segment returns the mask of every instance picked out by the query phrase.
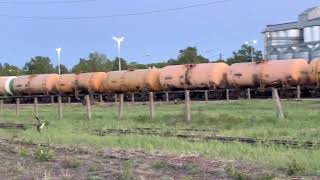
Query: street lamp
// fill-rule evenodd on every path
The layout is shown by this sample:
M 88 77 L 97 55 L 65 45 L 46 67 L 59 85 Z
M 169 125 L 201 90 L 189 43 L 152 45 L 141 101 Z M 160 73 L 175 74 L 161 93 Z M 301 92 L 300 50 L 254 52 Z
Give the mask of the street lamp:
M 254 62 L 254 46 L 259 42 L 256 40 L 251 41 L 253 42 L 248 41 L 244 43 L 249 46 L 250 46 L 251 54 L 251 61 Z
M 121 51 L 121 44 L 124 40 L 124 37 L 113 37 L 113 40 L 117 43 L 118 47 L 118 59 L 119 67 L 119 71 L 121 71 L 121 57 L 120 59 Z
M 61 74 L 60 65 L 60 57 L 62 48 L 56 48 L 56 50 L 58 58 L 58 74 L 60 75 Z

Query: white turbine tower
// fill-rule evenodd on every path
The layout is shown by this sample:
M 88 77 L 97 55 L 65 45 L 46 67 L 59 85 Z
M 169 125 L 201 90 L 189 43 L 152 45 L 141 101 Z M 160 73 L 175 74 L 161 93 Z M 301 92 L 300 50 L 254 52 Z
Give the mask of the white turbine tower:
M 120 59 L 121 51 L 121 44 L 124 40 L 124 37 L 113 37 L 113 40 L 117 43 L 118 47 L 118 59 L 119 67 L 119 71 L 121 71 L 121 57 Z
M 56 48 L 56 50 L 58 58 L 58 74 L 60 75 L 61 74 L 60 65 L 60 57 L 62 48 Z

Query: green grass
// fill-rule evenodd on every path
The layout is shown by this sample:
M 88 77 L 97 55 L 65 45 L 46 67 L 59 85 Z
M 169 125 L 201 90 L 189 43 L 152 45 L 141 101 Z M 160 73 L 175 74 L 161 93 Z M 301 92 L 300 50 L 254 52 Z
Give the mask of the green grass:
M 192 122 L 188 123 L 184 121 L 183 111 L 184 105 L 166 105 L 156 106 L 156 117 L 153 121 L 149 119 L 149 111 L 148 106 L 125 106 L 125 115 L 123 120 L 118 121 L 116 116 L 117 110 L 117 106 L 107 107 L 95 106 L 93 109 L 92 121 L 85 120 L 85 107 L 79 106 L 65 106 L 64 111 L 64 120 L 58 120 L 58 112 L 56 106 L 39 106 L 39 110 L 40 118 L 50 122 L 48 130 L 44 130 L 41 134 L 37 133 L 35 129 L 30 129 L 26 131 L 12 130 L 0 130 L 0 136 L 8 138 L 15 136 L 26 141 L 39 142 L 47 142 L 57 144 L 63 144 L 82 145 L 100 148 L 113 148 L 136 149 L 148 151 L 160 150 L 167 153 L 199 154 L 212 159 L 230 159 L 257 162 L 279 168 L 289 169 L 292 165 L 293 160 L 299 166 L 305 167 L 305 172 L 300 172 L 306 174 L 320 174 L 320 150 L 289 149 L 284 147 L 274 146 L 269 147 L 261 146 L 253 146 L 239 143 L 225 144 L 217 142 L 202 142 L 194 143 L 173 138 L 157 137 L 142 135 L 112 136 L 100 137 L 90 134 L 90 129 L 101 128 L 126 128 L 145 127 L 171 129 L 176 128 L 215 129 L 219 129 L 218 135 L 253 137 L 269 139 L 283 139 L 320 141 L 320 101 L 283 101 L 286 118 L 285 120 L 277 120 L 273 101 L 267 100 L 262 100 L 248 101 L 247 100 L 230 102 L 192 103 Z M 0 116 L 0 122 L 20 122 L 29 123 L 33 122 L 33 111 L 32 106 L 21 109 L 21 117 L 16 117 L 14 108 L 4 110 Z

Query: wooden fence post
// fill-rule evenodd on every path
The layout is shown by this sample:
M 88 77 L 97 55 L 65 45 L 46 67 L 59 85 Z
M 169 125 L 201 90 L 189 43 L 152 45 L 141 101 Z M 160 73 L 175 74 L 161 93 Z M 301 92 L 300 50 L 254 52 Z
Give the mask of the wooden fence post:
M 99 96 L 99 101 L 102 105 L 104 101 L 103 99 L 103 95 L 101 93 Z
M 118 115 L 118 119 L 121 120 L 123 119 L 123 110 L 124 98 L 124 94 L 120 94 L 119 97 L 119 104 Z
M 134 103 L 135 101 L 135 94 L 133 93 L 131 93 L 131 102 Z
M 36 97 L 34 97 L 34 116 L 38 117 L 38 98 Z
M 275 104 L 276 102 L 277 113 L 277 117 L 278 119 L 282 119 L 286 118 L 284 116 L 283 109 L 280 97 L 279 98 L 278 90 L 276 88 L 272 88 L 272 93 L 274 98 Z
M 297 99 L 300 100 L 301 98 L 301 86 L 299 84 L 297 87 Z
M 92 118 L 91 107 L 90 96 L 88 95 L 85 96 L 86 108 L 86 116 L 88 121 L 90 121 Z
M 169 92 L 165 92 L 166 103 L 169 103 Z
M 58 107 L 59 119 L 62 120 L 63 118 L 63 107 L 62 102 L 62 98 L 59 94 L 58 99 Z
M 0 101 L 0 112 L 2 113 L 3 112 L 4 100 L 2 98 Z
M 190 96 L 190 92 L 189 90 L 185 90 L 185 117 L 186 121 L 190 122 L 191 120 L 191 107 Z
M 251 97 L 251 89 L 249 87 L 247 90 L 247 99 L 249 99 L 250 101 Z
M 19 117 L 20 115 L 20 98 L 16 98 L 16 116 Z
M 51 96 L 51 104 L 54 104 L 54 96 Z
M 115 106 L 117 103 L 118 99 L 118 95 L 116 94 L 114 94 L 114 98 Z
M 155 115 L 154 108 L 154 93 L 153 92 L 149 92 L 149 101 L 150 105 L 149 103 L 150 107 L 150 116 L 151 120 L 153 120 Z
M 230 100 L 229 95 L 229 89 L 226 89 L 226 100 L 229 101 Z
M 208 93 L 208 90 L 205 90 L 204 95 L 205 93 L 205 98 L 206 104 L 209 100 Z

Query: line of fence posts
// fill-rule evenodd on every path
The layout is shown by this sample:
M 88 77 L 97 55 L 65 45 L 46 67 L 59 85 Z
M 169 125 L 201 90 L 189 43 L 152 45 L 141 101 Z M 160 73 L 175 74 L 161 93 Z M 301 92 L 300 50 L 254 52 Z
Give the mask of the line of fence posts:
M 272 97 L 276 105 L 276 113 L 278 119 L 285 119 L 282 103 L 276 88 L 271 88 L 272 92 Z M 185 115 L 185 120 L 190 122 L 192 118 L 191 109 L 190 90 L 185 90 L 185 109 L 184 107 Z M 123 119 L 124 107 L 124 94 L 114 94 L 115 104 L 119 101 L 118 106 L 118 118 L 119 120 Z M 150 118 L 151 120 L 155 118 L 155 112 L 154 93 L 149 91 L 149 106 Z M 89 95 L 85 95 L 86 113 L 86 120 L 92 120 L 91 99 Z M 62 98 L 60 94 L 57 98 L 58 102 L 58 109 L 59 119 L 63 119 L 63 107 Z M 39 115 L 38 108 L 38 98 L 34 96 L 33 100 L 34 104 L 34 115 L 37 116 Z M 16 116 L 19 117 L 20 115 L 20 97 L 15 98 L 16 106 Z M 301 99 L 301 91 L 300 86 L 297 86 L 297 99 Z M 2 98 L 0 101 L 0 112 L 3 112 L 4 101 Z M 210 92 L 207 90 L 204 91 L 205 97 L 205 101 L 208 102 L 209 100 L 208 93 Z M 251 90 L 249 87 L 247 90 L 247 98 L 251 100 Z M 169 92 L 165 92 L 165 97 L 167 104 L 169 101 Z M 229 89 L 226 89 L 226 100 L 230 100 L 229 95 Z M 131 93 L 131 101 L 134 102 L 134 93 Z M 99 95 L 100 102 L 103 103 L 103 96 Z M 54 96 L 51 96 L 51 103 L 54 103 Z M 68 103 L 71 103 L 71 99 L 72 98 L 68 97 Z

